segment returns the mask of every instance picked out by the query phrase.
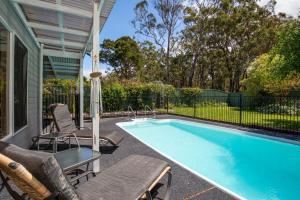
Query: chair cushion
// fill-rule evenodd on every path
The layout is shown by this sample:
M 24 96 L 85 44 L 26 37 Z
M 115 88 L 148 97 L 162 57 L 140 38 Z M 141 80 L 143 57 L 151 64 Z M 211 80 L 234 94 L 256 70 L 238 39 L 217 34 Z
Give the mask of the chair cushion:
M 71 116 L 71 113 L 69 112 L 68 105 L 62 104 L 52 104 L 51 106 L 50 104 L 50 109 L 53 116 L 56 127 L 59 132 L 70 133 L 71 133 L 77 130 L 76 126 Z
M 100 129 L 99 134 L 100 139 L 104 139 L 109 141 L 110 143 L 114 145 L 118 145 L 123 139 L 124 136 L 120 133 L 116 131 L 102 130 L 101 131 Z M 86 128 L 84 129 L 76 130 L 75 133 L 78 138 L 91 138 L 92 140 L 92 130 Z
M 92 179 L 80 186 L 77 191 L 81 199 L 86 200 L 128 200 L 132 200 L 137 199 L 143 195 L 150 186 L 160 175 L 168 165 L 168 163 L 164 161 L 158 159 L 145 156 L 137 155 L 132 155 L 120 161 L 111 167 L 105 170 Z
M 79 200 L 79 198 L 73 187 L 67 180 L 64 175 L 62 170 L 58 163 L 54 157 L 53 154 L 28 150 L 18 147 L 14 145 L 5 143 L 0 141 L 0 152 L 11 159 L 21 164 L 52 193 L 59 195 L 59 199 L 64 200 Z

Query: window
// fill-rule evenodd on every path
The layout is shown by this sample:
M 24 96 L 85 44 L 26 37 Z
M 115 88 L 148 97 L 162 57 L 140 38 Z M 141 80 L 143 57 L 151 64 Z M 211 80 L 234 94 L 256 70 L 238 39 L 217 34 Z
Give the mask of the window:
M 8 67 L 9 59 L 9 33 L 1 23 L 0 24 L 0 139 L 5 137 L 8 133 L 7 128 L 7 109 L 8 105 L 7 98 L 8 94 L 7 93 L 7 80 L 6 76 Z
M 19 130 L 26 125 L 27 125 L 27 53 L 27 49 L 17 37 L 15 37 L 14 59 L 14 130 L 15 132 Z

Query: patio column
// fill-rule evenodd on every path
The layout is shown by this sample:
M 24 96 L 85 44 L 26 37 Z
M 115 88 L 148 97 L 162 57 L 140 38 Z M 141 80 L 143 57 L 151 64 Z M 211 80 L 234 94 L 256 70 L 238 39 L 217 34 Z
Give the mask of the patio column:
M 80 127 L 84 127 L 84 121 L 83 117 L 84 107 L 84 88 L 83 71 L 83 57 L 81 57 L 80 62 L 80 72 L 79 77 L 80 75 L 79 79 L 80 89 L 80 97 L 79 95 L 80 101 L 79 99 L 80 103 L 79 116 L 79 121 Z
M 39 106 L 39 126 L 40 134 L 44 133 L 43 132 L 43 54 L 44 46 L 42 43 L 40 46 L 39 64 L 40 73 L 39 76 L 39 86 L 40 84 L 39 91 L 39 101 L 40 99 Z
M 99 76 L 98 76 L 100 71 L 99 62 L 99 39 L 100 19 L 100 15 L 99 0 L 94 0 L 93 19 L 93 41 L 92 56 L 92 60 L 93 66 L 92 64 L 91 83 L 91 95 L 92 101 L 91 105 L 92 109 L 91 108 L 92 114 L 91 112 L 92 117 L 92 121 L 93 143 L 93 150 L 99 152 L 99 98 L 99 91 L 100 81 Z M 100 172 L 100 160 L 96 160 L 93 164 L 93 170 L 95 173 Z

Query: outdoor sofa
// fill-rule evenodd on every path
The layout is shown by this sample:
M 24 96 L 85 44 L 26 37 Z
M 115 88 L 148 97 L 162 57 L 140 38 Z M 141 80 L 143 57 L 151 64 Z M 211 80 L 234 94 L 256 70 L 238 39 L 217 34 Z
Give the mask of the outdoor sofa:
M 44 199 L 71 200 L 130 200 L 139 199 L 145 196 L 148 200 L 152 199 L 150 191 L 154 188 L 164 175 L 168 174 L 168 178 L 167 191 L 164 199 L 169 199 L 171 180 L 171 168 L 167 162 L 151 157 L 139 155 L 132 155 L 120 161 L 101 172 L 95 177 L 86 182 L 79 184 L 76 189 L 69 183 L 53 154 L 44 152 L 27 150 L 14 145 L 5 143 L 0 141 L 0 173 L 2 181 L 11 195 L 18 200 L 23 200 L 29 198 L 40 200 Z M 14 190 L 6 176 L 24 193 L 21 195 Z

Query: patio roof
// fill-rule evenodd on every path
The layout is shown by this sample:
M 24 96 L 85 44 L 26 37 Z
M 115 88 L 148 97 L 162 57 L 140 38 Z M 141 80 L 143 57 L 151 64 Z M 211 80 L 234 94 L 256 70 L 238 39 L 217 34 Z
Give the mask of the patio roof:
M 94 0 L 11 0 L 18 14 L 34 39 L 37 45 L 44 44 L 44 77 L 49 78 L 53 77 L 69 79 L 75 79 L 78 77 L 80 69 L 80 60 L 86 52 L 90 52 L 92 47 L 93 19 L 93 5 Z M 100 10 L 100 31 L 101 31 L 115 3 L 115 0 L 101 0 L 99 4 Z

